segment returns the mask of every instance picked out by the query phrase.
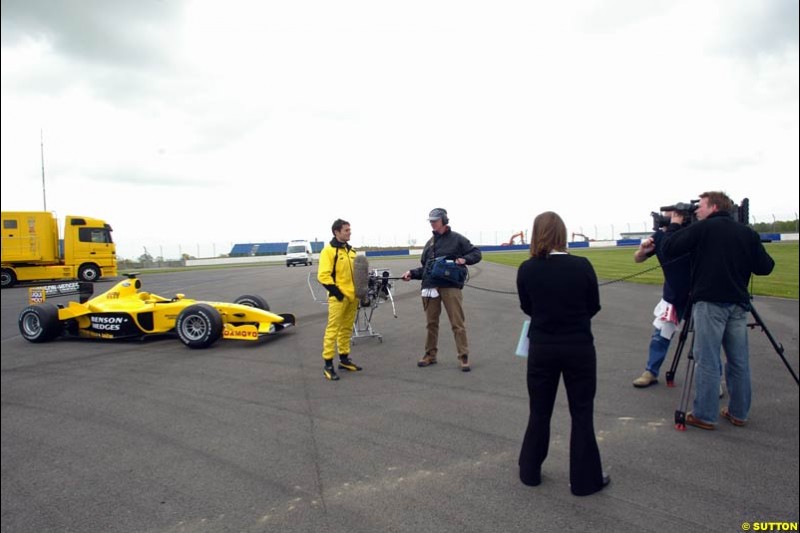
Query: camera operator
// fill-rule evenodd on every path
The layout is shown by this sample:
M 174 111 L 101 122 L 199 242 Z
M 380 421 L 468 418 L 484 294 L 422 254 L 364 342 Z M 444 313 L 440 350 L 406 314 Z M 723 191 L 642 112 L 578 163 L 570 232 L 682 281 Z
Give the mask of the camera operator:
M 731 215 L 734 203 L 722 192 L 713 191 L 701 194 L 696 214 L 700 222 L 665 236 L 662 245 L 663 254 L 667 260 L 689 253 L 691 260 L 691 299 L 693 307 L 692 315 L 695 332 L 693 350 L 696 362 L 696 389 L 692 412 L 687 414 L 686 424 L 708 430 L 714 430 L 719 414 L 736 426 L 743 426 L 747 420 L 751 404 L 751 384 L 747 335 L 747 316 L 750 298 L 747 287 L 751 274 L 768 275 L 774 267 L 774 261 L 765 250 L 757 233 L 747 226 L 736 221 Z M 719 412 L 720 347 L 724 347 L 726 356 L 725 375 L 729 396 L 728 407 Z
M 639 248 L 634 255 L 635 262 L 640 264 L 656 254 L 661 264 L 665 279 L 662 290 L 662 297 L 653 312 L 656 318 L 653 322 L 654 330 L 651 337 L 648 358 L 644 373 L 633 381 L 633 387 L 645 388 L 658 383 L 659 370 L 667 355 L 672 338 L 687 308 L 689 297 L 690 276 L 688 255 L 669 261 L 663 258 L 662 243 L 665 236 L 678 230 L 690 221 L 691 214 L 680 211 L 669 211 L 664 213 L 670 218 L 670 223 L 664 228 L 660 228 L 650 237 L 642 241 Z

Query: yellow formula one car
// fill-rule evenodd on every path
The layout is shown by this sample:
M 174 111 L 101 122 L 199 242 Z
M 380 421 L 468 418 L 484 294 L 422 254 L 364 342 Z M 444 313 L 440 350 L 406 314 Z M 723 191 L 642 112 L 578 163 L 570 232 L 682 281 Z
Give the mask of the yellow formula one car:
M 271 313 L 265 299 L 259 296 L 245 295 L 238 298 L 233 303 L 203 302 L 185 298 L 181 293 L 170 299 L 139 290 L 143 284 L 134 274 L 128 274 L 129 279 L 119 282 L 111 289 L 93 298 L 84 292 L 80 302 L 70 302 L 66 307 L 46 302 L 27 307 L 20 313 L 18 321 L 20 332 L 26 340 L 36 343 L 46 342 L 59 337 L 74 337 L 100 339 L 140 339 L 150 336 L 170 334 L 175 335 L 189 348 L 206 348 L 221 338 L 254 341 L 262 336 L 276 333 L 295 324 L 295 315 Z M 91 284 L 81 284 L 81 290 L 91 290 Z

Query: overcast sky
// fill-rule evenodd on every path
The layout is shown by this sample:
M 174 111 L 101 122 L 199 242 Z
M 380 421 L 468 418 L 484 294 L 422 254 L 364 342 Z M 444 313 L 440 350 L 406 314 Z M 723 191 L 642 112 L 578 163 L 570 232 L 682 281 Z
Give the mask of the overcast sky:
M 110 221 L 121 257 L 138 257 L 146 246 L 152 255 L 177 256 L 177 249 L 203 257 L 227 252 L 231 243 L 330 238 L 330 223 L 339 216 L 353 223 L 353 245 L 422 243 L 428 234 L 427 212 L 436 206 L 448 209 L 454 230 L 467 234 L 477 245 L 503 242 L 515 231 L 529 231 L 533 217 L 543 210 L 559 211 L 571 231 L 598 238 L 651 228 L 650 212 L 670 203 L 689 200 L 706 190 L 725 190 L 736 201 L 749 196 L 751 213 L 760 222 L 794 218 L 798 210 L 798 0 L 611 0 L 560 2 L 502 1 L 403 2 L 191 0 L 2 0 L 2 210 L 43 210 L 41 135 L 43 131 L 46 208 L 60 216 L 77 213 Z

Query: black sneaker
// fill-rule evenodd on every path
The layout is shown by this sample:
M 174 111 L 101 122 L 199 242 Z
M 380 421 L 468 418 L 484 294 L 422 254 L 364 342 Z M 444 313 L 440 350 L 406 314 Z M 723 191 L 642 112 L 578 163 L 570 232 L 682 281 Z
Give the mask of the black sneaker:
M 350 371 L 361 371 L 362 367 L 358 366 L 351 360 L 349 356 L 340 357 L 339 366 L 338 364 L 339 369 L 342 369 Z
M 330 365 L 326 364 L 324 367 L 324 375 L 326 379 L 333 381 L 339 380 L 340 379 L 331 363 Z

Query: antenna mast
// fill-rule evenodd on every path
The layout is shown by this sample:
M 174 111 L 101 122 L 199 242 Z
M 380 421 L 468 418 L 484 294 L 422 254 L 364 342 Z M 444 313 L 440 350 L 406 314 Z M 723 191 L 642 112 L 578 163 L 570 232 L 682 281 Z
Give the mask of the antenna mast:
M 43 150 L 43 131 L 44 130 L 40 129 L 40 139 L 41 155 L 42 177 L 43 201 L 44 211 L 47 212 L 46 201 L 45 177 L 44 159 Z

